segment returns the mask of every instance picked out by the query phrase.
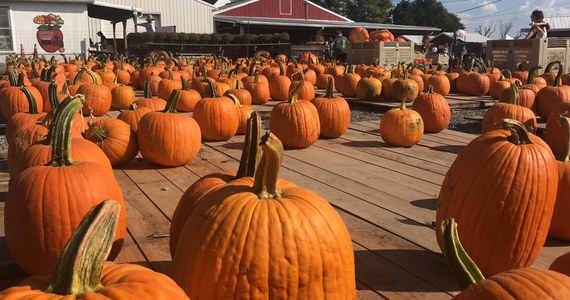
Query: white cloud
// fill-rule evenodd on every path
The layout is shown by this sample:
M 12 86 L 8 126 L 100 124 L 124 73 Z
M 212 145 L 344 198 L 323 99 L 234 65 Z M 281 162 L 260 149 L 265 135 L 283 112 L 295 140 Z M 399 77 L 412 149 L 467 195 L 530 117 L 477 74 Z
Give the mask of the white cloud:
M 497 5 L 493 3 L 491 4 L 489 4 L 490 2 L 486 0 L 482 2 L 481 1 L 480 5 L 486 5 L 481 7 L 482 10 L 488 13 L 494 13 L 498 11 Z

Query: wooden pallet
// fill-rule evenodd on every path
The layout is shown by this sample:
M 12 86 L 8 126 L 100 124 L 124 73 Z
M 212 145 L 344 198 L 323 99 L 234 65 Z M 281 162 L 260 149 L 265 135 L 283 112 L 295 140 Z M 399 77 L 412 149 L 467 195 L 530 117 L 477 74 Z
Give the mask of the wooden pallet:
M 419 145 L 409 148 L 392 147 L 382 141 L 378 133 L 379 122 L 352 123 L 347 133 L 336 139 L 323 139 L 307 149 L 286 151 L 280 176 L 317 193 L 329 201 L 345 221 L 352 237 L 355 254 L 357 289 L 358 299 L 448 299 L 457 293 L 458 288 L 438 247 L 433 226 L 435 219 L 436 201 L 443 178 L 456 156 L 475 136 L 450 130 L 435 134 L 426 134 Z M 198 157 L 187 165 L 175 168 L 159 168 L 149 165 L 139 157 L 121 168 L 114 170 L 115 176 L 123 190 L 127 206 L 128 230 L 126 241 L 117 261 L 140 264 L 169 275 L 171 267 L 168 235 L 171 217 L 183 192 L 200 177 L 217 171 L 237 169 L 244 136 L 237 136 L 228 141 L 203 143 Z M 10 258 L 3 235 L 3 200 L 6 195 L 9 177 L 6 173 L 6 160 L 0 162 L 0 288 L 13 285 L 25 276 Z M 570 250 L 570 245 L 548 242 L 535 266 L 545 268 L 558 256 Z M 111 112 L 110 117 L 118 113 Z

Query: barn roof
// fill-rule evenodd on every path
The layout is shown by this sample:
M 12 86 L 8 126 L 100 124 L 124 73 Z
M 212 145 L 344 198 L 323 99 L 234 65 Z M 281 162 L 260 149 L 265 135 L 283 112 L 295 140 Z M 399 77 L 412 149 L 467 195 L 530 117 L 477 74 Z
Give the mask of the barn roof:
M 485 43 L 490 39 L 486 37 L 477 33 L 467 33 L 467 37 L 465 42 L 474 43 Z M 452 39 L 453 39 L 454 32 L 443 32 L 438 35 L 437 35 L 430 39 L 434 39 L 440 36 L 446 36 Z
M 434 27 L 429 27 L 405 25 L 385 24 L 375 23 L 353 22 L 330 21 L 320 20 L 290 19 L 260 18 L 226 16 L 214 15 L 214 21 L 244 25 L 250 24 L 251 25 L 285 26 L 293 27 L 336 28 L 340 29 L 345 28 L 363 27 L 367 29 L 385 29 L 402 32 L 438 32 L 442 29 Z

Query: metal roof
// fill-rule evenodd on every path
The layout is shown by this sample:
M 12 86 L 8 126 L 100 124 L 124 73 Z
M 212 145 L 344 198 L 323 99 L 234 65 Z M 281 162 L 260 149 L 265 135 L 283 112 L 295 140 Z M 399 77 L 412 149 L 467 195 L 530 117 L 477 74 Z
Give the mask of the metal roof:
M 142 13 L 144 11 L 142 9 L 138 8 L 115 4 L 98 1 L 92 1 L 93 3 L 88 5 L 88 16 L 92 18 L 107 20 L 114 22 L 119 22 L 131 18 L 138 13 Z
M 490 39 L 477 33 L 467 33 L 466 41 L 464 42 L 477 43 L 485 43 Z M 438 35 L 437 35 L 430 39 L 431 40 L 438 37 L 439 36 L 444 35 L 452 39 L 453 39 L 454 32 L 443 32 Z
M 222 22 L 226 23 L 258 25 L 279 26 L 304 27 L 323 28 L 348 28 L 363 27 L 369 29 L 384 29 L 398 31 L 404 31 L 417 33 L 422 32 L 438 32 L 442 30 L 440 28 L 432 27 L 388 24 L 357 22 L 330 21 L 320 20 L 290 19 L 264 18 L 240 17 L 214 15 L 214 21 Z
M 423 36 L 421 35 L 401 35 L 397 37 L 401 37 L 408 41 L 411 41 L 415 43 L 416 44 L 422 44 L 423 38 Z
M 545 19 L 549 24 L 551 28 L 549 29 L 552 30 L 569 30 L 570 28 L 570 16 L 566 16 L 564 17 L 557 17 L 545 18 Z

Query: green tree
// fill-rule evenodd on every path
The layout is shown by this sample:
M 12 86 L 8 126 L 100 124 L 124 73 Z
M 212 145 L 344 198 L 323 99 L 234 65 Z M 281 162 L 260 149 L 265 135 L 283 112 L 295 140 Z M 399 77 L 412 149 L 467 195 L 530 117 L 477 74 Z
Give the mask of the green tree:
M 448 12 L 446 8 L 439 1 L 433 0 L 416 0 L 412 1 L 408 0 L 403 0 L 396 5 L 392 11 L 393 20 L 395 24 L 408 25 L 427 26 L 440 28 L 446 31 L 453 31 L 460 27 L 464 27 L 460 20 L 455 14 Z
M 312 2 L 357 22 L 383 23 L 389 15 L 392 5 L 391 0 L 316 0 Z

